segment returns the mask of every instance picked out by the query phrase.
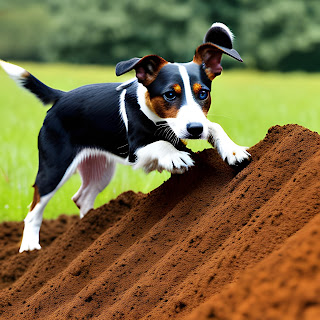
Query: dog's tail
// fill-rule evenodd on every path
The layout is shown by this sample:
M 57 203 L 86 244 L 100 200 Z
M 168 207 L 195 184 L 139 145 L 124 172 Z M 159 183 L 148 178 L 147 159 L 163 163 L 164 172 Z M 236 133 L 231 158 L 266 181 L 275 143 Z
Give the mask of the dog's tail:
M 20 67 L 10 63 L 0 60 L 0 65 L 9 76 L 15 81 L 17 85 L 26 89 L 36 95 L 44 105 L 52 104 L 58 100 L 65 92 L 51 88 L 47 86 L 36 78 L 26 70 Z

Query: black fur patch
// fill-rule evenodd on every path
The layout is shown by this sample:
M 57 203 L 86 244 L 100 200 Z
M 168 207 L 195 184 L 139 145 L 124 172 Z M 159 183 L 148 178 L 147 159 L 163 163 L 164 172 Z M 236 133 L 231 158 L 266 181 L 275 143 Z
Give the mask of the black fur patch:
M 24 79 L 23 84 L 23 86 L 34 94 L 41 100 L 43 104 L 51 104 L 58 100 L 60 98 L 61 98 L 64 93 L 63 91 L 58 90 L 51 88 L 47 86 L 36 78 L 31 74 L 30 74 Z

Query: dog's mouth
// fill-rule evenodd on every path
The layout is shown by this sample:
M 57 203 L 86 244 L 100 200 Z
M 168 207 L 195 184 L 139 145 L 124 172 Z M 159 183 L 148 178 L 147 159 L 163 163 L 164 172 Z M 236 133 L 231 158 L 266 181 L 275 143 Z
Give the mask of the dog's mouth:
M 201 139 L 201 134 L 199 135 L 188 135 L 183 139 L 189 139 L 194 140 Z

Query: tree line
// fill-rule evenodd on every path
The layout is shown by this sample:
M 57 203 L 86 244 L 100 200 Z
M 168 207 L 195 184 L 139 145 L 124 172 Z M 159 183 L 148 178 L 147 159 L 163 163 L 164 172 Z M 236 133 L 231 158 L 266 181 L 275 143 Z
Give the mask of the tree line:
M 90 0 L 27 0 L 0 0 L 0 58 L 9 60 L 56 61 L 77 63 L 110 64 L 136 56 L 140 57 L 149 54 L 157 54 L 170 61 L 191 61 L 195 49 L 202 41 L 204 34 L 213 22 L 222 22 L 228 25 L 235 35 L 234 45 L 246 63 L 240 64 L 229 59 L 224 59 L 224 67 L 243 67 L 262 70 L 270 70 L 289 71 L 293 70 L 320 71 L 319 57 L 320 53 L 320 7 L 319 0 L 186 0 L 163 0 L 159 1 L 141 0 Z

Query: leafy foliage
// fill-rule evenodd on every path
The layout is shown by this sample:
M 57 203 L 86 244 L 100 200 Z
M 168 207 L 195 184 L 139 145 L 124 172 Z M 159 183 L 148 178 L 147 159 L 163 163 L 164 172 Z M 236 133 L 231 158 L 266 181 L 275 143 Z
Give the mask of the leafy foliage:
M 8 58 L 35 60 L 39 61 L 43 60 L 43 54 L 39 50 L 46 35 L 47 31 L 47 26 L 48 14 L 46 6 L 33 0 L 29 1 L 27 7 L 23 0 L 9 0 L 11 1 L 0 0 L 0 57 L 3 59 L 10 59 Z

